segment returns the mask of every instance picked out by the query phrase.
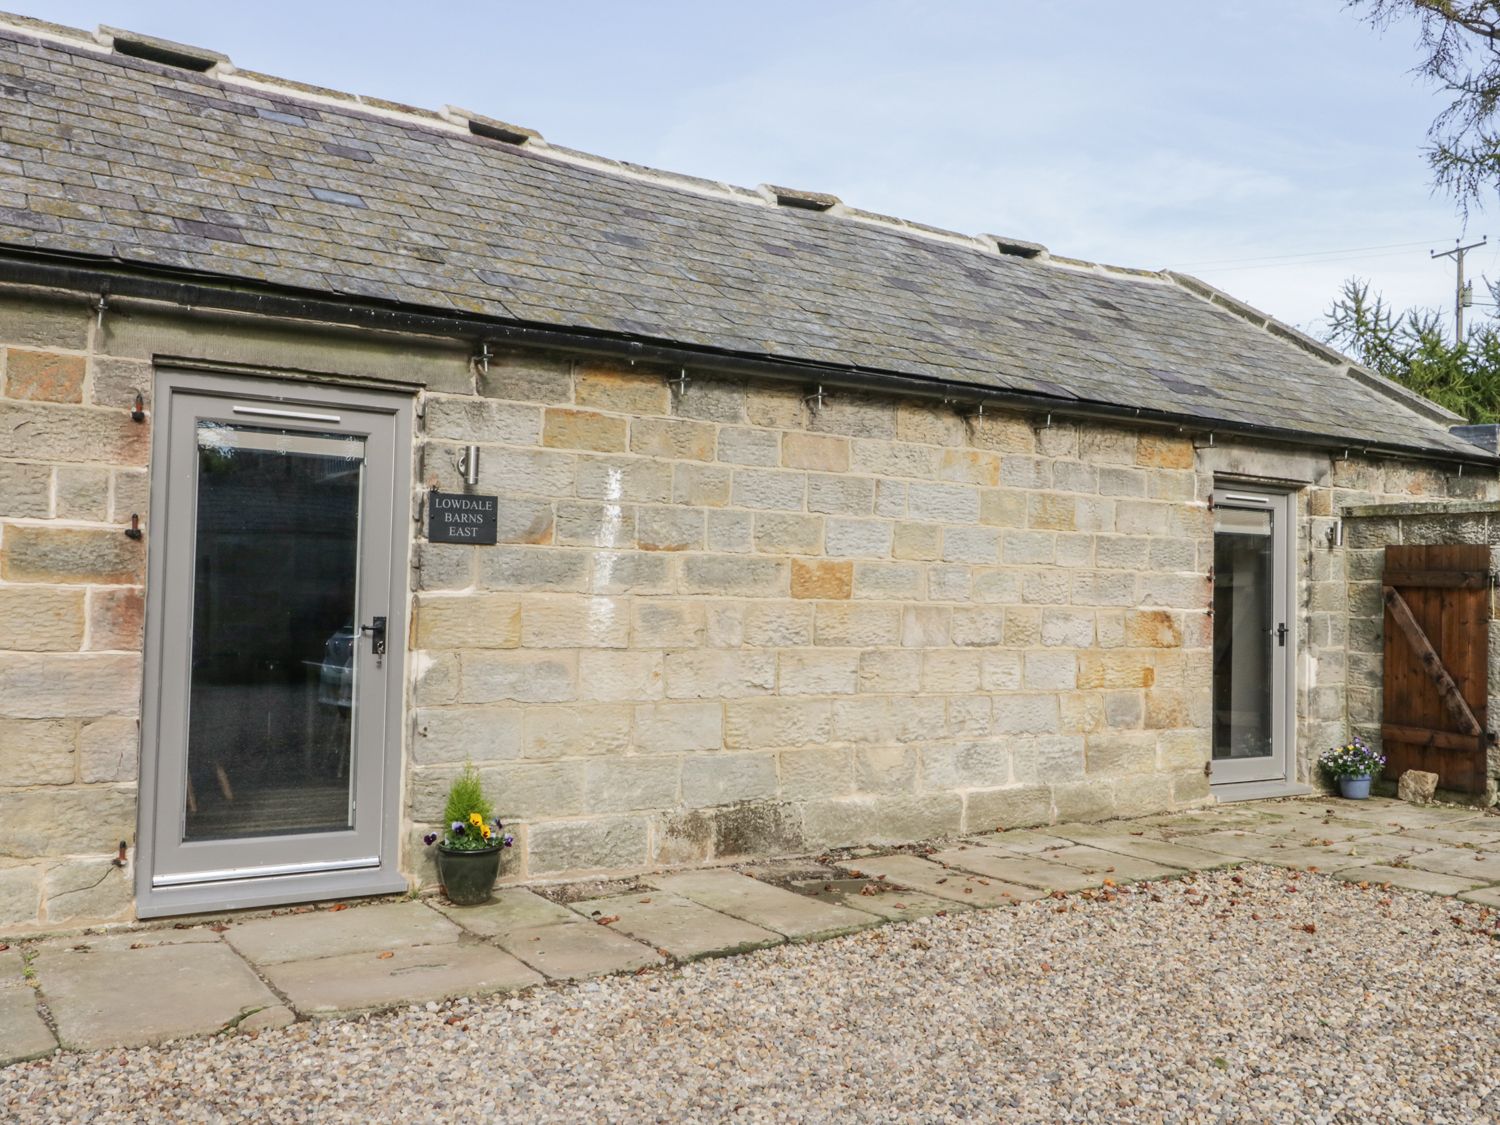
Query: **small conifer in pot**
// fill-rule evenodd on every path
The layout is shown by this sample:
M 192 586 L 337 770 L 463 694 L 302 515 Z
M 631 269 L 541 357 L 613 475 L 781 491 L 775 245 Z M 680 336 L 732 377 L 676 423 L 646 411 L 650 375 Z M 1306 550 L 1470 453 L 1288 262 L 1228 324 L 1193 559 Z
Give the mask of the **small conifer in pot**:
M 472 763 L 468 763 L 451 784 L 443 816 L 444 828 L 424 835 L 424 844 L 436 846 L 438 875 L 447 896 L 456 905 L 477 905 L 489 900 L 498 873 L 501 850 L 513 845 L 513 838 L 494 814 L 492 802 L 484 795 L 482 781 Z

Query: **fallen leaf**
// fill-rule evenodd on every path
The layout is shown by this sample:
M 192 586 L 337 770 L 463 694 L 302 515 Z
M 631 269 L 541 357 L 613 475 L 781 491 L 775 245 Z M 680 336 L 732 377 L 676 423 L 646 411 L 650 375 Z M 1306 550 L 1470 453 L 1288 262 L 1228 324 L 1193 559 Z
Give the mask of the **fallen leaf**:
M 348 904 L 344 903 L 337 903 L 327 908 L 329 912 L 339 912 L 348 909 Z
M 1107 878 L 1103 879 L 1103 886 L 1108 887 L 1114 887 L 1117 885 L 1114 880 Z M 1113 871 L 1113 868 L 1109 869 Z
M 963 893 L 968 894 L 972 894 L 972 887 L 963 887 Z
M 648 897 L 649 898 L 643 898 L 638 900 L 639 903 L 644 904 L 650 904 L 652 901 L 652 899 Z
M 1043 961 L 1040 965 L 1041 972 L 1052 972 L 1052 967 L 1050 962 Z
M 944 877 L 936 880 L 936 884 L 942 884 L 948 882 L 948 877 Z
M 612 925 L 620 920 L 620 915 L 610 915 L 596 919 L 597 924 L 604 926 Z
M 394 954 L 393 951 L 386 950 L 388 951 L 383 951 L 378 954 L 378 959 L 384 960 L 393 958 Z
M 1314 934 L 1317 932 L 1317 928 L 1315 924 L 1311 923 L 1307 923 L 1299 927 L 1298 928 L 1307 933 Z
M 217 923 L 210 926 L 209 928 L 212 932 L 221 933 L 228 931 L 230 928 L 229 924 Z

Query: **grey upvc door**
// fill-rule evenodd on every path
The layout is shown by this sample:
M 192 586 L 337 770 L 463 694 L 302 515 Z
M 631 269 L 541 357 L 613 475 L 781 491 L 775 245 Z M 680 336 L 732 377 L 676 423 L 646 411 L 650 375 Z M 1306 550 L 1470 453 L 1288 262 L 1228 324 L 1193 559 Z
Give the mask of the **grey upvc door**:
M 146 916 L 404 889 L 396 862 L 402 665 L 405 641 L 406 513 L 410 465 L 410 401 L 395 395 L 170 371 L 158 377 L 153 473 L 138 909 Z
M 1293 732 L 1294 665 L 1297 637 L 1291 597 L 1293 578 L 1292 494 L 1286 491 L 1221 483 L 1214 491 L 1212 782 L 1230 797 L 1236 784 L 1287 781 Z

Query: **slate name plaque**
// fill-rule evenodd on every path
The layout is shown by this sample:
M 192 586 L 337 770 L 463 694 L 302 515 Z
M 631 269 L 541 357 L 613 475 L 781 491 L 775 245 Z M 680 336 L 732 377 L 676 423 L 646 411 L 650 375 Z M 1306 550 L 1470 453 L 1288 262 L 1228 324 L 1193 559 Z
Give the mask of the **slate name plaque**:
M 428 540 L 433 543 L 460 543 L 474 545 L 494 545 L 497 541 L 497 520 L 498 498 L 494 496 L 446 493 L 433 491 L 428 493 Z

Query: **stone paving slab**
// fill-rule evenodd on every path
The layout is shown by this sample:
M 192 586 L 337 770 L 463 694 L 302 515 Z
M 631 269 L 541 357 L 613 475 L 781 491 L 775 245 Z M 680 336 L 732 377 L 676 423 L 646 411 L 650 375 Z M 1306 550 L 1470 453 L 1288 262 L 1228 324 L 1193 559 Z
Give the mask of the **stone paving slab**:
M 1050 861 L 1077 867 L 1086 874 L 1097 876 L 1101 881 L 1107 877 L 1117 883 L 1144 881 L 1182 876 L 1186 869 L 1172 867 L 1146 859 L 1117 853 L 1087 845 L 1075 845 L 1071 847 L 1045 853 L 1045 858 Z
M 1421 869 L 1372 864 L 1365 866 L 1346 869 L 1337 873 L 1336 877 L 1349 882 L 1368 882 L 1374 884 L 1389 884 L 1405 889 L 1443 896 L 1451 896 L 1482 887 L 1483 883 Z
M 1038 888 L 1044 891 L 1073 891 L 1099 887 L 1104 876 L 1087 874 L 1079 868 L 1033 855 L 1019 855 L 985 847 L 959 847 L 938 852 L 930 857 L 933 862 L 1014 884 Z
M 580 918 L 576 912 L 524 888 L 509 888 L 496 892 L 489 903 L 472 906 L 458 906 L 437 899 L 431 903 L 432 907 L 469 932 L 486 937 L 494 937 L 528 927 L 579 922 Z
M 1178 842 L 1156 839 L 1149 836 L 1115 835 L 1080 836 L 1080 841 L 1092 847 L 1182 870 L 1206 870 L 1238 865 L 1243 862 L 1240 858 Z
M 649 885 L 782 935 L 793 941 L 818 940 L 866 928 L 879 923 L 868 914 L 831 903 L 823 902 L 764 883 L 734 871 L 715 869 L 655 877 L 645 880 Z
M 1075 842 L 1054 828 L 1046 830 L 1014 830 L 1001 833 L 987 833 L 981 836 L 967 838 L 964 842 L 982 846 L 995 847 L 1022 854 L 1037 854 L 1073 846 Z
M 1257 861 L 1268 865 L 1298 870 L 1310 870 L 1318 873 L 1329 874 L 1348 869 L 1359 869 L 1370 865 L 1381 857 L 1351 854 L 1349 848 L 1336 846 L 1325 847 L 1288 847 L 1273 851 Z
M 144 1045 L 185 1036 L 216 1032 L 248 1013 L 278 1005 L 280 1001 L 231 948 L 217 940 L 152 944 L 139 949 L 97 948 L 77 952 L 65 941 L 44 942 L 33 963 L 44 999 L 56 1023 L 64 1047 L 82 1049 Z
M 904 888 L 896 888 L 874 880 L 862 878 L 837 877 L 830 879 L 815 879 L 799 881 L 793 884 L 797 891 L 822 901 L 866 912 L 891 921 L 907 920 L 971 909 L 965 904 Z M 866 887 L 886 888 L 869 894 L 863 893 Z
M 655 950 L 609 927 L 595 924 L 575 914 L 571 921 L 550 923 L 513 930 L 496 936 L 495 941 L 502 948 L 534 969 L 553 979 L 578 979 L 630 971 L 662 963 L 663 959 Z
M 482 942 L 470 940 L 345 954 L 339 956 L 273 963 L 262 968 L 268 978 L 302 1014 L 321 1015 L 363 1011 L 391 1006 L 521 989 L 543 982 L 543 977 L 508 953 Z
M 1492 886 L 1471 891 L 1462 892 L 1457 897 L 1462 900 L 1490 907 L 1500 908 L 1500 887 Z
M 36 1058 L 49 1054 L 57 1048 L 57 1041 L 38 1012 L 34 990 L 25 983 L 17 986 L 0 986 L 0 1066 Z
M 1500 883 L 1500 853 L 1484 853 L 1462 848 L 1439 848 L 1413 855 L 1408 862 L 1411 866 L 1457 876 L 1461 878 L 1472 878 L 1491 883 Z
M 462 932 L 459 927 L 422 903 L 411 901 L 362 906 L 340 911 L 315 911 L 259 918 L 232 925 L 225 933 L 225 939 L 249 960 L 262 966 L 344 955 L 456 942 Z
M 782 943 L 786 939 L 780 934 L 709 909 L 689 899 L 662 891 L 646 891 L 573 903 L 573 908 L 586 916 L 617 917 L 613 927 L 625 934 L 683 961 L 750 951 Z
M 853 874 L 858 871 L 861 877 L 884 878 L 890 882 L 973 907 L 993 907 L 1011 905 L 1043 897 L 1043 892 L 1036 888 L 950 869 L 909 854 L 865 857 L 840 863 L 840 867 Z
M 1368 823 L 1337 824 L 1315 819 L 1296 819 L 1256 829 L 1255 834 L 1260 837 L 1271 838 L 1294 844 L 1308 843 L 1314 840 L 1340 842 L 1371 835 L 1372 828 Z
M 1239 830 L 1196 834 L 1190 838 L 1192 846 L 1248 860 L 1264 861 L 1286 847 L 1285 841 L 1272 837 L 1264 837 Z

